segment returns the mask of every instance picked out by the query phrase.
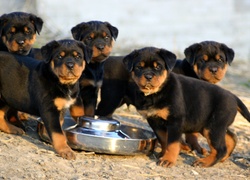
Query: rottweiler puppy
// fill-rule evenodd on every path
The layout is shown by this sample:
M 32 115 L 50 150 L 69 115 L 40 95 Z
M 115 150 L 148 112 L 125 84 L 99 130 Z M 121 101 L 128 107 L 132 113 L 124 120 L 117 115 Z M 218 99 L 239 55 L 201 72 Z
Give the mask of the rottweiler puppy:
M 23 55 L 27 55 L 31 57 L 33 57 L 37 59 L 42 59 L 41 55 L 40 50 L 35 48 L 33 49 L 32 50 L 32 46 L 36 40 L 36 34 L 38 34 L 41 32 L 43 24 L 43 20 L 39 17 L 36 16 L 36 15 L 24 12 L 14 12 L 7 14 L 3 14 L 0 18 L 0 50 L 3 51 L 8 51 L 12 53 Z
M 118 29 L 107 22 L 95 21 L 90 21 L 88 22 L 83 22 L 77 25 L 71 29 L 72 34 L 74 39 L 84 42 L 85 44 L 93 50 L 92 58 L 90 62 L 86 67 L 80 79 L 81 96 L 83 101 L 84 107 L 84 111 L 85 115 L 90 116 L 94 116 L 96 107 L 99 88 L 101 87 L 103 79 L 103 69 L 105 60 L 108 58 L 112 50 L 114 41 L 118 35 Z M 81 114 L 79 111 L 79 115 Z
M 185 60 L 177 60 L 177 61 L 173 69 L 173 72 L 206 81 L 213 84 L 217 83 L 223 79 L 226 73 L 228 67 L 232 62 L 234 58 L 234 51 L 225 44 L 214 41 L 202 41 L 204 42 L 196 43 L 186 48 L 184 52 L 185 56 Z M 205 154 L 207 153 L 205 149 L 201 147 L 198 143 L 198 139 L 199 134 L 197 132 L 192 134 L 186 134 L 186 139 L 187 145 L 182 147 L 188 151 L 193 150 L 197 150 L 198 153 Z M 191 149 L 187 146 L 190 145 Z
M 174 67 L 173 72 L 180 74 L 182 74 L 209 82 L 213 84 L 217 83 L 223 79 L 226 73 L 228 65 L 230 65 L 234 58 L 234 51 L 225 44 L 213 41 L 205 41 L 193 44 L 184 50 L 185 58 L 184 60 L 177 60 L 177 61 Z
M 36 16 L 36 15 L 24 12 L 14 12 L 7 14 L 3 14 L 0 18 L 0 51 L 8 51 L 12 53 L 17 54 L 33 57 L 37 59 L 43 59 L 39 48 L 32 48 L 32 46 L 36 40 L 36 34 L 40 34 L 43 24 L 43 20 L 39 17 Z M 27 115 L 20 112 L 18 117 L 15 110 L 9 110 L 7 115 L 10 122 L 20 127 L 25 128 L 19 120 L 20 117 L 22 120 L 27 119 Z
M 151 47 L 147 47 L 139 50 L 135 50 L 124 58 L 123 61 L 129 72 L 134 83 L 134 104 L 137 109 L 147 120 L 156 135 L 159 142 L 162 148 L 161 156 L 156 164 L 166 167 L 170 167 L 175 164 L 180 150 L 180 140 L 183 133 L 199 132 L 206 138 L 210 148 L 210 154 L 206 157 L 198 159 L 192 164 L 195 166 L 208 167 L 213 165 L 220 161 L 225 161 L 233 151 L 236 144 L 236 137 L 228 128 L 233 122 L 238 110 L 250 123 L 250 113 L 246 107 L 240 99 L 230 92 L 210 83 L 171 72 L 176 62 L 176 57 L 172 52 L 162 49 Z
M 40 48 L 45 60 L 41 61 L 25 56 L 17 55 L 7 52 L 0 52 L 0 125 L 0 130 L 7 133 L 18 134 L 24 134 L 23 130 L 11 124 L 5 119 L 5 115 L 8 111 L 9 108 L 13 109 L 41 117 L 44 123 L 46 130 L 51 138 L 52 144 L 56 152 L 62 157 L 68 159 L 75 159 L 75 155 L 71 149 L 67 144 L 66 138 L 62 130 L 61 125 L 63 122 L 63 116 L 65 108 L 71 108 L 71 105 L 74 104 L 79 93 L 79 79 L 86 65 L 90 61 L 92 54 L 92 50 L 85 46 L 82 42 L 73 40 L 62 40 L 58 41 L 53 41 Z

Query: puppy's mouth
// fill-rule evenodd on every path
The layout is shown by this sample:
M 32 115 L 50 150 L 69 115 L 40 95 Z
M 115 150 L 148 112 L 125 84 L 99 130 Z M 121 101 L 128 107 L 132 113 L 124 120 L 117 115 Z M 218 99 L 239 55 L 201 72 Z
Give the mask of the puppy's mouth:
M 101 62 L 105 61 L 108 57 L 110 55 L 103 54 L 103 53 L 95 57 L 92 57 L 91 61 L 94 62 Z
M 221 82 L 221 79 L 216 77 L 216 75 L 214 75 L 209 78 L 203 77 L 199 78 L 210 83 L 215 84 L 219 82 L 220 80 Z
M 17 50 L 9 49 L 9 52 L 16 54 L 23 55 L 28 55 L 30 51 L 30 50 L 31 49 L 27 50 L 23 48 L 18 48 Z
M 29 53 L 30 52 L 26 50 L 21 48 L 16 52 L 19 54 L 24 55 L 28 55 Z
M 213 73 L 207 73 L 205 74 L 199 74 L 201 75 L 198 74 L 199 79 L 206 81 L 210 83 L 215 84 L 220 81 L 221 81 L 221 80 L 223 77 L 224 76 L 220 77 L 220 75 Z
M 58 77 L 61 84 L 75 84 L 80 77 L 80 75 L 76 75 L 72 72 L 70 72 L 66 75 L 60 74 Z
M 146 96 L 153 94 L 157 92 L 158 92 L 159 88 L 159 86 L 155 86 L 150 83 L 151 82 L 146 82 L 146 84 L 144 85 L 139 85 L 140 89 L 144 94 Z

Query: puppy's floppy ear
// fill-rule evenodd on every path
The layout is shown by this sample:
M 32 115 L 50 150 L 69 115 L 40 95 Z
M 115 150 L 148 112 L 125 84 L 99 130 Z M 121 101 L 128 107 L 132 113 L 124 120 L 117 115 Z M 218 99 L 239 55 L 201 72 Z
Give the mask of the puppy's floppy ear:
M 6 16 L 6 14 L 2 14 L 4 15 L 0 16 L 0 36 L 2 36 L 2 32 L 5 24 L 8 20 Z
M 192 45 L 185 49 L 184 53 L 187 61 L 192 67 L 194 65 L 196 60 L 195 61 L 196 52 L 201 49 L 202 45 L 198 43 L 196 43 Z
M 168 70 L 172 70 L 176 62 L 176 55 L 169 51 L 164 49 L 160 49 L 160 51 L 158 53 L 164 60 L 166 64 L 166 66 Z
M 227 61 L 230 66 L 234 58 L 235 53 L 234 53 L 233 49 L 229 48 L 229 47 L 222 43 L 220 48 L 224 53 L 226 57 L 226 61 Z
M 119 32 L 117 28 L 113 26 L 108 22 L 104 22 L 104 23 L 108 28 L 110 30 L 111 34 L 114 39 L 115 41 L 118 36 L 118 32 Z
M 52 57 L 52 53 L 53 49 L 54 49 L 60 46 L 60 45 L 57 41 L 53 40 L 55 41 L 52 41 L 48 43 L 41 48 L 41 53 L 44 59 L 45 63 L 49 63 L 51 61 Z
M 90 26 L 87 25 L 89 24 L 82 22 L 84 23 L 81 23 L 73 27 L 71 30 L 72 35 L 75 40 L 81 41 L 82 40 L 81 37 L 82 31 L 83 31 Z
M 92 53 L 93 53 L 92 49 L 90 48 L 80 41 L 78 43 L 79 47 L 81 47 L 83 51 L 84 55 L 84 60 L 88 63 L 89 63 L 92 57 Z
M 43 24 L 43 20 L 39 17 L 36 16 L 32 14 L 30 14 L 30 20 L 34 25 L 35 29 L 38 34 L 40 34 L 40 33 L 42 29 Z
M 133 70 L 133 64 L 134 60 L 138 55 L 138 50 L 135 50 L 123 58 L 123 62 L 127 70 L 130 72 Z

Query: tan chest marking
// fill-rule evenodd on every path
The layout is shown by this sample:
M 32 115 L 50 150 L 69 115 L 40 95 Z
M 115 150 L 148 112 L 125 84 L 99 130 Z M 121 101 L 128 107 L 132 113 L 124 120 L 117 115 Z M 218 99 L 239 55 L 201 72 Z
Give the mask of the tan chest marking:
M 54 103 L 58 110 L 61 111 L 63 109 L 68 108 L 73 104 L 75 103 L 76 99 L 72 99 L 70 98 L 69 100 L 64 98 L 55 98 L 54 101 Z
M 141 110 L 137 111 L 145 118 L 152 117 L 159 117 L 165 120 L 167 120 L 168 117 L 170 113 L 168 107 L 164 107 L 166 108 L 158 109 L 150 108 L 147 110 Z

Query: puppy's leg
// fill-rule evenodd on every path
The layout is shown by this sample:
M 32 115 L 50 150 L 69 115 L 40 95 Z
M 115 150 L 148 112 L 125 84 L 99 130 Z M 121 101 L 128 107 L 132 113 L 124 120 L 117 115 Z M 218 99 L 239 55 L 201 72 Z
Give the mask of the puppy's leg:
M 159 165 L 165 167 L 172 167 L 176 163 L 180 150 L 180 143 L 177 139 L 177 141 L 165 144 L 164 140 L 162 138 L 167 135 L 167 133 L 158 131 L 157 133 L 159 137 L 158 139 L 160 139 L 159 141 L 162 147 L 162 153 L 161 151 L 162 156 L 160 157 L 158 163 L 157 161 L 157 165 Z
M 4 107 L 0 109 L 0 130 L 6 133 L 15 134 L 20 134 L 20 135 L 25 133 L 22 129 L 15 126 L 9 123 L 5 118 L 6 113 L 8 109 L 8 107 Z
M 230 156 L 236 145 L 237 141 L 237 137 L 234 133 L 229 130 L 227 130 L 225 138 L 226 143 L 227 151 L 226 155 L 222 158 L 221 162 L 223 162 Z
M 156 164 L 165 167 L 172 167 L 176 163 L 180 150 L 180 138 L 181 134 L 176 133 L 175 129 L 173 128 L 164 129 L 155 123 L 155 120 L 149 119 L 148 120 L 149 124 L 154 131 L 160 144 L 161 144 L 162 151 L 161 152 L 161 156 Z
M 193 164 L 193 166 L 209 167 L 213 165 L 223 158 L 226 154 L 227 152 L 225 140 L 226 139 L 222 137 L 225 137 L 226 132 L 222 132 L 222 130 L 214 129 L 212 130 L 204 129 L 203 132 L 204 137 L 207 139 L 210 149 L 210 153 L 207 157 L 198 159 Z M 219 134 L 217 133 L 220 132 Z M 215 135 L 216 134 L 218 135 Z
M 20 116 L 16 110 L 12 108 L 8 108 L 10 109 L 5 113 L 7 113 L 6 116 L 8 121 L 12 124 L 24 130 L 25 132 L 25 127 L 21 121 L 23 119 L 20 119 Z
M 81 97 L 78 97 L 75 103 L 75 104 L 72 105 L 69 110 L 70 110 L 70 112 L 71 116 L 75 119 L 78 117 L 83 116 L 85 115 L 84 110 L 84 109 Z
M 192 150 L 196 150 L 198 153 L 203 155 L 207 155 L 207 153 L 208 153 L 206 149 L 201 147 L 199 143 L 198 144 L 198 139 L 199 133 L 186 133 L 185 136 L 187 144 L 189 144 L 190 145 Z
M 48 111 L 44 114 L 43 112 L 41 118 L 43 119 L 46 130 L 50 136 L 51 142 L 56 152 L 62 157 L 69 160 L 77 158 L 75 156 L 75 154 L 69 146 L 68 146 L 66 137 L 62 130 L 61 125 L 63 122 L 63 115 L 58 112 L 52 111 Z
M 180 143 L 180 149 L 183 151 L 187 152 L 191 152 L 192 150 L 189 144 L 188 145 L 182 137 L 180 141 L 181 145 Z
M 92 116 L 92 118 L 95 114 L 95 112 L 97 101 L 99 88 L 91 86 L 88 86 L 81 89 L 81 96 L 84 108 L 84 114 L 87 116 Z

